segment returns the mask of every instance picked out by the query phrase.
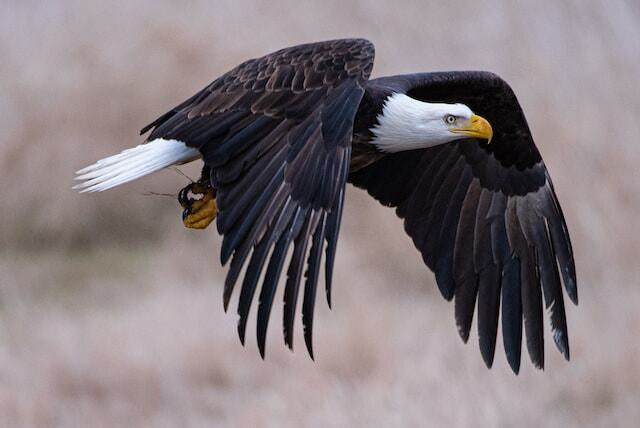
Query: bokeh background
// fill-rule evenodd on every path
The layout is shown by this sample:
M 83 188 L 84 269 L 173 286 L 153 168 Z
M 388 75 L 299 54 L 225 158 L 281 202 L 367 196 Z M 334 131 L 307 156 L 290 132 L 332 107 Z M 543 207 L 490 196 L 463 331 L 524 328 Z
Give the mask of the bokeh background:
M 0 426 L 483 426 L 634 426 L 640 418 L 640 3 L 634 0 L 590 1 L 337 1 L 310 2 L 273 0 L 268 2 L 143 0 L 130 2 L 3 0 L 0 16 L 0 405 Z M 275 304 L 265 362 L 260 359 L 252 333 L 244 349 L 236 337 L 234 311 L 223 313 L 218 237 L 214 230 L 200 232 L 183 229 L 177 200 L 147 193 L 175 193 L 188 181 L 170 170 L 103 194 L 79 195 L 70 189 L 75 169 L 142 141 L 137 130 L 239 62 L 292 44 L 348 36 L 369 37 L 378 48 L 374 76 L 427 70 L 484 69 L 499 73 L 513 86 L 528 117 L 532 132 L 551 172 L 572 234 L 579 278 L 580 306 L 567 305 L 573 361 L 565 362 L 548 339 L 545 371 L 534 370 L 524 354 L 520 376 L 511 374 L 499 344 L 493 370 L 485 369 L 473 335 L 465 346 L 456 333 L 452 304 L 444 301 L 393 211 L 380 206 L 360 190 L 349 188 L 335 274 L 333 311 L 319 299 L 315 330 L 316 362 L 310 361 L 304 349 L 298 320 L 295 353 L 283 347 L 279 323 L 282 304 Z M 183 169 L 195 177 L 198 165 Z

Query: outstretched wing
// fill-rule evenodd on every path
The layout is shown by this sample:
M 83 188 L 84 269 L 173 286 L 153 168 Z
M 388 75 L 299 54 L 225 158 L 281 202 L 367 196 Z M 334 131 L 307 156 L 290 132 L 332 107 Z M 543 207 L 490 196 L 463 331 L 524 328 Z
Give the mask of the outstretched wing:
M 553 339 L 565 358 L 570 359 L 561 277 L 570 298 L 577 304 L 576 276 L 569 234 L 547 170 L 533 141 L 522 111 L 510 87 L 496 75 L 483 72 L 447 72 L 419 74 L 378 79 L 367 82 L 367 91 L 400 92 L 424 101 L 457 102 L 466 104 L 476 113 L 488 119 L 495 132 L 490 144 L 476 140 L 463 140 L 422 150 L 389 154 L 371 165 L 351 174 L 348 181 L 366 190 L 384 205 L 394 207 L 428 267 L 434 271 L 440 291 L 447 300 L 455 298 L 455 318 L 461 338 L 467 342 L 477 299 L 478 327 L 480 349 L 485 362 L 490 368 L 494 356 L 500 304 L 504 346 L 509 364 L 515 372 L 519 371 L 523 318 L 527 345 L 532 362 L 538 367 L 543 367 L 544 362 L 542 301 L 550 314 Z
M 311 337 L 316 288 L 323 248 L 326 240 L 326 290 L 330 299 L 331 278 L 350 157 L 353 120 L 363 93 L 363 84 L 369 76 L 373 65 L 374 47 L 368 40 L 348 39 L 302 45 L 281 50 L 261 58 L 249 60 L 222 76 L 194 96 L 144 128 L 142 132 L 154 128 L 149 138 L 177 139 L 201 151 L 206 165 L 210 167 L 212 184 L 217 188 L 218 230 L 223 236 L 221 263 L 231 261 L 225 284 L 224 303 L 226 309 L 236 282 L 246 264 L 238 305 L 240 339 L 243 343 L 249 310 L 265 264 L 267 265 L 260 292 L 257 322 L 257 336 L 260 353 L 264 357 L 266 331 L 273 300 L 289 247 L 293 244 L 284 293 L 284 334 L 286 344 L 292 348 L 294 318 L 302 274 L 306 263 L 306 274 L 302 311 L 305 341 L 309 352 L 313 358 Z

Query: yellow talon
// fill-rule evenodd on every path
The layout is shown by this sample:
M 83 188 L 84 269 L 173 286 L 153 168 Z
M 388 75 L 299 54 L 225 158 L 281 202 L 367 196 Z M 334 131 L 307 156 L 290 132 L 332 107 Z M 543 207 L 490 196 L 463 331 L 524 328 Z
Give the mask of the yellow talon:
M 209 196 L 206 200 L 199 201 L 195 201 L 192 205 L 190 213 L 183 217 L 183 223 L 186 227 L 196 229 L 205 229 L 216 217 L 218 212 L 215 199 Z
M 204 229 L 216 218 L 218 211 L 215 197 L 217 192 L 209 185 L 200 182 L 196 182 L 189 185 L 180 191 L 179 196 L 179 202 L 184 209 L 183 214 L 183 223 L 187 228 L 198 229 Z

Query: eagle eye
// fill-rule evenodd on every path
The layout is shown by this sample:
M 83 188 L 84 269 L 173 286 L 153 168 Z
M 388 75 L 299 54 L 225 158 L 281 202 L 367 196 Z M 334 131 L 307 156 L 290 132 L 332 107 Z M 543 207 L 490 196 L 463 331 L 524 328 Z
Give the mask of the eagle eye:
M 455 123 L 456 121 L 456 117 L 452 115 L 446 115 L 444 118 L 445 123 L 450 125 Z

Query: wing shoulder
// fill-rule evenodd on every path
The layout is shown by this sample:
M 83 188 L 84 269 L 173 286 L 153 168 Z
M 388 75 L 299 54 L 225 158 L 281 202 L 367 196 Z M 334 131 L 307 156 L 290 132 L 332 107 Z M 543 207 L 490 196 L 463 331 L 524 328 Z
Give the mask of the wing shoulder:
M 168 138 L 173 134 L 178 134 L 181 127 L 188 126 L 200 121 L 202 117 L 211 116 L 215 117 L 230 112 L 245 111 L 277 117 L 292 117 L 301 119 L 320 102 L 330 88 L 336 87 L 349 80 L 361 85 L 367 80 L 372 70 L 375 53 L 373 44 L 365 39 L 339 39 L 300 45 L 279 50 L 259 58 L 247 60 L 215 80 L 193 96 L 169 111 L 142 129 L 141 134 L 153 130 L 147 139 Z

